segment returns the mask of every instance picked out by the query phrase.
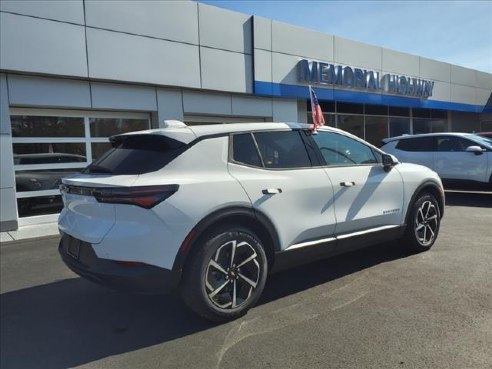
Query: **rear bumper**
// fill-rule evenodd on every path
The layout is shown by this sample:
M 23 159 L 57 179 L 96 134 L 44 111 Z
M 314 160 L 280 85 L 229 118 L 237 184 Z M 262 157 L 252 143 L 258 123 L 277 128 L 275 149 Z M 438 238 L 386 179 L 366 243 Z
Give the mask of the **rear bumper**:
M 120 262 L 97 257 L 92 245 L 89 243 L 81 241 L 64 233 L 59 245 L 59 252 L 64 263 L 75 273 L 91 281 L 110 288 L 131 293 L 152 294 L 159 294 L 169 292 L 176 288 L 179 283 L 181 275 L 180 271 L 174 271 L 142 263 Z

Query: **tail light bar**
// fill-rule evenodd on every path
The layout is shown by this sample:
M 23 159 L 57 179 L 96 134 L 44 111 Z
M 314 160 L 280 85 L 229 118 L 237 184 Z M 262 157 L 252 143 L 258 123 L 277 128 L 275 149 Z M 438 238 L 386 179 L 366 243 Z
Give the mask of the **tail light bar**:
M 166 185 L 148 186 L 126 187 L 98 187 L 94 188 L 75 186 L 62 184 L 60 187 L 61 192 L 86 196 L 94 196 L 98 202 L 104 203 L 125 204 L 135 205 L 143 208 L 150 209 L 171 196 L 179 189 L 179 185 Z

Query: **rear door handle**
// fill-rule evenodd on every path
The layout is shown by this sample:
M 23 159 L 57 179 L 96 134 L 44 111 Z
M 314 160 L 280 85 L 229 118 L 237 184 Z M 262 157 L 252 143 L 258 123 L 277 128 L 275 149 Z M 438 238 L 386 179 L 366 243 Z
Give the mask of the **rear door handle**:
M 347 181 L 343 182 L 340 182 L 340 186 L 345 187 L 350 187 L 355 186 L 355 182 L 351 181 Z
M 277 194 L 282 193 L 282 189 L 280 188 L 267 188 L 269 189 L 264 189 L 263 188 L 262 193 L 266 195 L 267 194 Z

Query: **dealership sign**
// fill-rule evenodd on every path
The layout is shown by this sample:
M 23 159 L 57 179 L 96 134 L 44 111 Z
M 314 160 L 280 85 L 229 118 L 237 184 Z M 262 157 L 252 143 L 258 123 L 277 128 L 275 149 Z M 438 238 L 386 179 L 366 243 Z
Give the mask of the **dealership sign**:
M 434 81 L 432 81 L 394 74 L 388 74 L 380 75 L 379 72 L 346 66 L 337 65 L 314 61 L 309 61 L 306 59 L 301 59 L 298 64 L 299 70 L 299 81 L 311 84 L 330 85 L 374 91 L 380 91 L 393 94 L 397 94 L 414 97 L 425 98 L 432 96 Z

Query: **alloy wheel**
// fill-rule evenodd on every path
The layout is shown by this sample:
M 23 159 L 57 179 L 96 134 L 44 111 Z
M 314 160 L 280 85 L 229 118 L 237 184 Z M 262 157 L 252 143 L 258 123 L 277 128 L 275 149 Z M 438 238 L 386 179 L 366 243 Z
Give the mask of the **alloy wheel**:
M 258 255 L 254 248 L 247 241 L 230 240 L 219 247 L 209 262 L 207 266 L 205 277 L 206 292 L 211 302 L 218 307 L 222 309 L 234 309 L 246 303 L 256 288 L 260 280 L 260 265 L 258 261 Z
M 415 222 L 415 233 L 418 240 L 421 245 L 426 246 L 430 245 L 435 239 L 438 227 L 438 212 L 436 206 L 430 201 L 424 201 L 418 209 L 416 213 Z

